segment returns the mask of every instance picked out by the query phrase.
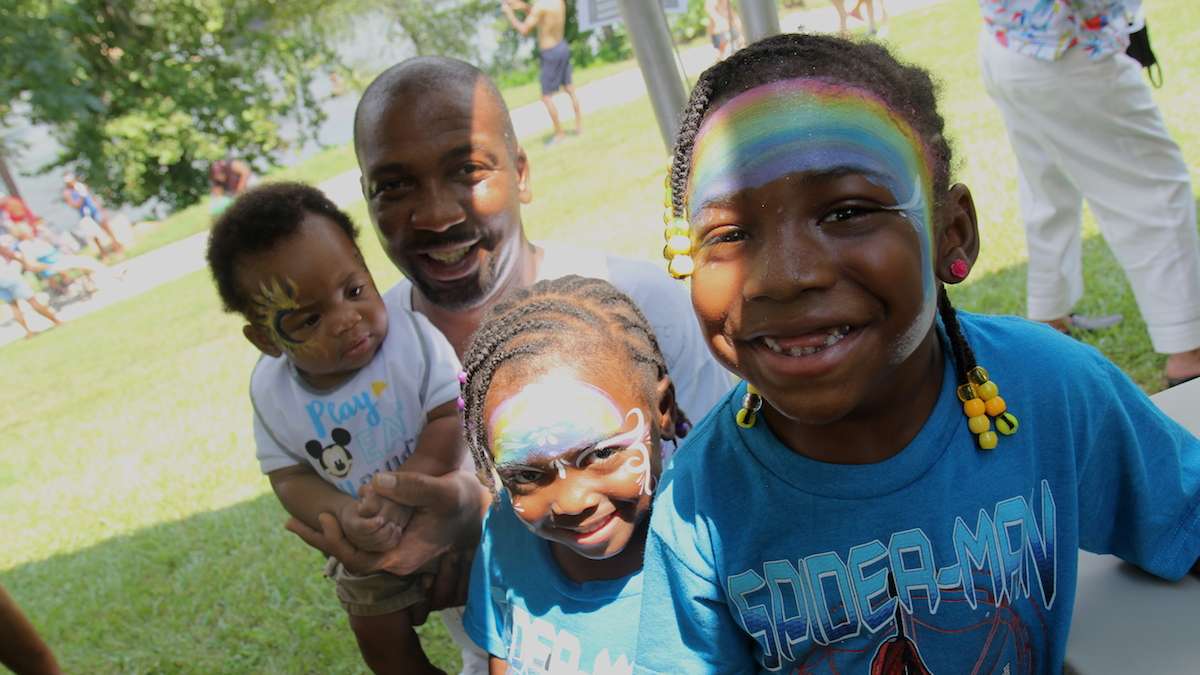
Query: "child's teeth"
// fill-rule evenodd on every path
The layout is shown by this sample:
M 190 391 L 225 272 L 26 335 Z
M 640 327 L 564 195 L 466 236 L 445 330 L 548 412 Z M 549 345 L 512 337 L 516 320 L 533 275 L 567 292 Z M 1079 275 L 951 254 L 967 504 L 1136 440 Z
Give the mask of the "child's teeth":
M 814 354 L 841 341 L 850 331 L 850 325 L 838 326 L 827 331 L 827 336 L 821 346 L 783 348 L 776 339 L 764 336 L 762 340 L 767 347 L 774 352 L 795 357 L 806 356 Z

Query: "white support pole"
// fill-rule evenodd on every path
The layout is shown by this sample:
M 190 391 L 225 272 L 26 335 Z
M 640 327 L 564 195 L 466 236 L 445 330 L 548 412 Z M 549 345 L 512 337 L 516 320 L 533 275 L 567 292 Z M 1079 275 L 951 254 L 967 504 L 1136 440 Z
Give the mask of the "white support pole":
M 740 5 L 744 28 L 746 32 L 747 44 L 782 32 L 780 25 L 777 6 L 778 0 L 741 0 Z

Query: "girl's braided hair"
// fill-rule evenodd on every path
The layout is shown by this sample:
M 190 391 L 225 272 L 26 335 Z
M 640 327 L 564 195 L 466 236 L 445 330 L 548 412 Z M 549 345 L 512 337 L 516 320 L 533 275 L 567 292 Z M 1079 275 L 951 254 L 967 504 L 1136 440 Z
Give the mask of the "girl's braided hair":
M 466 438 L 482 480 L 494 490 L 494 461 L 488 445 L 483 410 L 487 393 L 494 375 L 501 365 L 554 353 L 567 362 L 585 362 L 591 355 L 612 353 L 612 348 L 620 349 L 640 373 L 647 395 L 652 394 L 655 385 L 667 372 L 667 366 L 649 322 L 630 298 L 605 281 L 572 275 L 534 284 L 491 308 L 473 337 L 463 360 L 466 375 L 463 391 Z M 677 406 L 673 416 L 677 423 L 686 420 Z
M 894 112 L 904 118 L 924 141 L 932 165 L 934 201 L 939 200 L 949 188 L 952 153 L 944 134 L 945 123 L 937 108 L 936 87 L 929 73 L 920 67 L 900 63 L 885 47 L 873 42 L 859 42 L 831 36 L 793 33 L 773 36 L 754 43 L 709 68 L 700 75 L 683 112 L 670 171 L 671 209 L 676 218 L 686 218 L 686 192 L 691 170 L 691 158 L 696 136 L 707 113 L 721 103 L 757 86 L 780 80 L 804 77 L 831 81 L 863 89 L 877 96 Z M 938 307 L 949 338 L 960 384 L 967 382 L 965 373 L 976 366 L 973 353 L 959 327 L 955 311 L 942 287 L 938 297 Z

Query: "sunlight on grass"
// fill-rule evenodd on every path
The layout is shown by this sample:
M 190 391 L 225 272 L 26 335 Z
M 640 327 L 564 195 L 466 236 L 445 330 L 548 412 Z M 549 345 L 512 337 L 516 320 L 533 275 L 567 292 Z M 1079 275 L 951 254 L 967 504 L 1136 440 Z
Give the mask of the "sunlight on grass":
M 330 584 L 320 577 L 321 558 L 281 528 L 285 515 L 255 464 L 246 382 L 258 353 L 240 336 L 240 319 L 222 313 L 207 272 L 197 272 L 38 337 L 0 348 L 6 387 L 0 388 L 0 424 L 14 441 L 0 459 L 0 532 L 10 533 L 0 549 L 0 582 L 17 598 L 54 646 L 68 672 L 284 672 L 345 673 L 362 671 L 353 639 Z M 980 85 L 976 57 L 978 9 L 970 2 L 947 2 L 924 11 L 895 17 L 889 42 L 907 58 L 933 69 L 942 84 L 941 101 L 956 155 L 956 178 L 972 187 L 982 226 L 982 255 L 969 281 L 953 291 L 956 302 L 969 310 L 1021 314 L 1024 310 L 1024 242 L 1016 205 L 1015 164 L 998 114 Z M 591 114 L 587 134 L 550 148 L 529 143 L 534 200 L 522 213 L 533 240 L 557 239 L 659 262 L 663 177 L 668 162 L 647 100 Z M 1125 278 L 1089 221 L 1085 250 L 1088 290 L 1080 311 L 1125 313 L 1127 321 L 1116 329 L 1088 339 L 1148 389 L 1160 388 L 1161 358 L 1152 353 Z M 1184 85 L 1200 74 L 1200 64 L 1185 47 L 1200 40 L 1200 5 L 1172 0 L 1147 7 L 1168 83 L 1156 96 L 1195 173 L 1200 156 L 1200 130 L 1188 125 L 1200 95 Z M 360 243 L 379 286 L 386 289 L 401 277 L 379 248 L 361 201 L 348 209 L 364 230 Z M 456 668 L 456 652 L 435 619 L 424 630 L 436 664 Z M 345 147 L 329 149 L 320 161 L 329 176 L 353 168 L 353 153 Z M 286 176 L 315 182 L 317 174 L 298 167 Z M 198 223 L 187 221 L 199 232 L 208 226 L 206 206 Z

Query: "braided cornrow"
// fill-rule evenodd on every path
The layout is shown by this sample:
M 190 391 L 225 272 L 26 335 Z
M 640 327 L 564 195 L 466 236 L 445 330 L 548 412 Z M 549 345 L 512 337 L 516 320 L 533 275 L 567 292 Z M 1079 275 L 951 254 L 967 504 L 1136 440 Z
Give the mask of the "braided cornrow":
M 587 353 L 595 353 L 596 345 L 618 345 L 643 375 L 643 383 L 649 393 L 667 370 L 658 342 L 646 318 L 630 298 L 603 280 L 568 275 L 556 280 L 539 282 L 491 308 L 472 340 L 463 360 L 466 381 L 463 386 L 464 416 L 467 440 L 482 479 L 494 489 L 494 462 L 487 444 L 483 407 L 492 379 L 501 365 L 555 352 L 572 359 L 586 358 Z M 686 421 L 678 407 L 674 412 L 677 423 Z
M 953 357 L 958 367 L 956 372 L 957 380 L 960 385 L 967 383 L 966 373 L 975 368 L 977 364 L 974 355 L 957 319 L 957 314 L 949 299 L 944 286 L 939 286 L 938 303 L 938 310 L 949 338 Z

